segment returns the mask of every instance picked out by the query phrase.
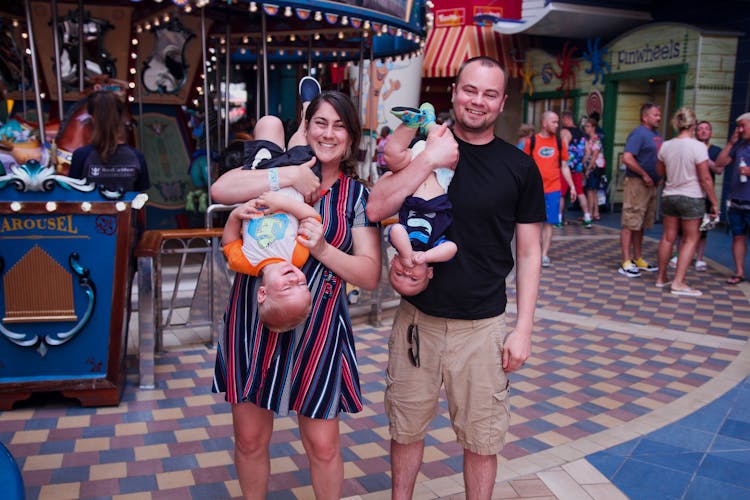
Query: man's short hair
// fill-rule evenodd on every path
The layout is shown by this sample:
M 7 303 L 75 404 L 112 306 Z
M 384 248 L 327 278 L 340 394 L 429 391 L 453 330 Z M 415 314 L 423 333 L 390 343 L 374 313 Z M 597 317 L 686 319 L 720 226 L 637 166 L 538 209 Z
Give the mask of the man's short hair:
M 641 106 L 640 111 L 640 117 L 642 118 L 650 109 L 655 108 L 660 108 L 660 106 L 652 102 L 646 102 Z
M 739 116 L 736 120 L 736 122 L 745 121 L 750 121 L 750 112 L 746 112 Z
M 567 118 L 574 122 L 575 122 L 574 116 L 573 112 L 569 110 L 566 110 L 561 113 L 561 119 L 565 119 Z
M 461 73 L 462 73 L 465 67 L 472 63 L 477 62 L 482 66 L 489 67 L 497 67 L 502 72 L 504 79 L 506 87 L 508 82 L 506 72 L 504 68 L 501 63 L 497 60 L 491 57 L 487 56 L 478 56 L 468 59 L 461 64 L 456 75 L 455 83 L 459 82 Z

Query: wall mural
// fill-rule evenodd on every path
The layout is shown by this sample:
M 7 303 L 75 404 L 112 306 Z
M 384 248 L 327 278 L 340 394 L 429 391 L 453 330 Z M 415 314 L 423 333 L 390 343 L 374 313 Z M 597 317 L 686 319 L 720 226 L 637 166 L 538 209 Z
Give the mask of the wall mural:
M 83 18 L 83 41 L 84 79 L 87 83 L 94 77 L 105 75 L 111 77 L 116 77 L 115 60 L 105 48 L 104 39 L 106 32 L 114 28 L 106 19 L 92 17 L 89 12 L 85 12 Z M 79 14 L 78 9 L 70 12 L 68 16 L 58 21 L 58 30 L 61 42 L 60 57 L 60 72 L 62 81 L 66 90 L 74 90 L 79 88 L 79 52 L 81 45 L 79 38 Z
M 147 92 L 165 94 L 166 93 L 177 94 L 185 84 L 188 66 L 185 60 L 185 46 L 196 35 L 183 26 L 178 19 L 173 18 L 169 22 L 150 28 L 156 40 L 152 54 L 146 59 L 142 73 L 142 82 Z

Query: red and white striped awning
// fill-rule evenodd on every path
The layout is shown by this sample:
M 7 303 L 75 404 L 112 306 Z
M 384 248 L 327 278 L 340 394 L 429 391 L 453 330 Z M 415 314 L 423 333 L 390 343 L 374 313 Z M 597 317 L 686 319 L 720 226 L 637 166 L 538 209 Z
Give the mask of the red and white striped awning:
M 459 67 L 467 59 L 482 55 L 497 59 L 504 65 L 510 76 L 516 76 L 516 66 L 511 56 L 511 52 L 514 45 L 513 37 L 496 33 L 491 26 L 466 25 L 462 26 L 441 27 L 433 28 L 428 34 L 423 62 L 423 77 L 429 78 L 436 77 L 452 77 L 456 75 Z

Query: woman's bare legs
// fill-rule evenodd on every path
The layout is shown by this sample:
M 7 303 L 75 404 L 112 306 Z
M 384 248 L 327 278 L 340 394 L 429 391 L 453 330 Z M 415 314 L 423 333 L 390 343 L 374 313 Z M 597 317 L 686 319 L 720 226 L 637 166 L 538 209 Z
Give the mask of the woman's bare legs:
M 245 500 L 262 500 L 266 498 L 270 471 L 270 461 L 269 448 L 273 426 L 273 413 L 269 410 L 262 409 L 252 403 L 232 404 L 232 410 L 235 444 L 235 464 L 241 489 Z
M 344 474 L 339 435 L 339 418 L 326 420 L 308 418 L 300 415 L 299 420 L 300 433 L 305 450 L 310 463 L 310 471 L 314 494 L 317 500 L 339 500 L 342 494 Z

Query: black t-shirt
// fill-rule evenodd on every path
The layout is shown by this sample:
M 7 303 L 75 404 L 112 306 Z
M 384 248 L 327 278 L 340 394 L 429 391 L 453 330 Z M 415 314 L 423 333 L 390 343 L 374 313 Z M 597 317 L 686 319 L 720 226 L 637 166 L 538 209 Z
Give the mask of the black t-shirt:
M 150 186 L 150 180 L 144 156 L 141 152 L 125 144 L 120 144 L 104 163 L 101 159 L 99 154 L 92 145 L 84 146 L 75 150 L 71 162 L 69 176 L 75 178 L 86 178 L 90 182 L 109 190 L 115 191 L 119 190 L 126 191 L 146 191 Z
M 517 148 L 498 138 L 485 145 L 473 145 L 456 138 L 459 146 L 459 161 L 448 191 L 453 207 L 453 221 L 445 236 L 457 244 L 459 250 L 453 260 L 434 265 L 434 276 L 426 290 L 418 295 L 405 298 L 421 311 L 434 316 L 456 319 L 480 319 L 497 316 L 505 311 L 507 301 L 505 281 L 514 264 L 511 248 L 516 223 L 531 223 L 544 222 L 546 218 L 543 188 L 540 173 L 532 159 Z

